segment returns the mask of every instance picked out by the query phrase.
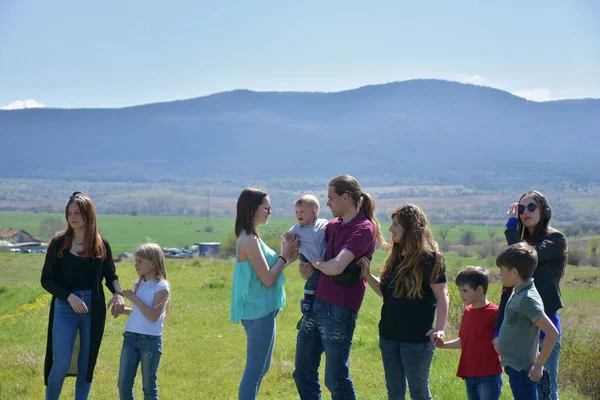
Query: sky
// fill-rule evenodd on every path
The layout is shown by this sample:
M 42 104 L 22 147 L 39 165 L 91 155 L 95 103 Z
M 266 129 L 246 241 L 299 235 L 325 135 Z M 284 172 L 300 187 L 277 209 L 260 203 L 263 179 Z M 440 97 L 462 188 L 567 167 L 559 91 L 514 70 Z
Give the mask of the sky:
M 7 109 L 41 106 L 67 108 L 110 108 L 191 98 L 237 89 L 264 91 L 340 91 L 367 85 L 424 78 L 444 79 L 495 87 L 535 101 L 575 98 L 600 98 L 600 2 L 595 0 L 497 1 L 482 0 L 434 1 L 311 1 L 202 1 L 106 0 L 102 1 L 38 0 L 0 0 L 0 108 Z

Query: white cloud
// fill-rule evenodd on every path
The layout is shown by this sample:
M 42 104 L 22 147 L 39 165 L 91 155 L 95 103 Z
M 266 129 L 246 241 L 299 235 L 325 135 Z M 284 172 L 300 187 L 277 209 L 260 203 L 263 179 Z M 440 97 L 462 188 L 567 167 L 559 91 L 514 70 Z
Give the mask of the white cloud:
M 526 99 L 531 101 L 540 102 L 555 100 L 558 100 L 552 96 L 551 91 L 547 88 L 538 88 L 536 89 L 532 89 L 516 91 L 512 92 L 512 94 Z
M 487 80 L 487 79 L 478 74 L 472 75 L 461 73 L 462 74 L 457 74 L 455 77 L 456 80 L 463 83 L 467 83 L 477 85 L 486 85 L 488 81 Z
M 25 100 L 17 100 L 5 106 L 0 106 L 0 110 L 16 110 L 20 109 L 39 108 L 44 108 L 45 106 L 44 104 L 32 99 L 29 99 Z

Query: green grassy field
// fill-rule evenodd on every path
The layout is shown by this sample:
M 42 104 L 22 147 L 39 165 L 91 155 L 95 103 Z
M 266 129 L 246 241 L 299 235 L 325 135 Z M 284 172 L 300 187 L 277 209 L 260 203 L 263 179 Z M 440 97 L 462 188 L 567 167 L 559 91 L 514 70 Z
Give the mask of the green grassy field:
M 232 269 L 232 262 L 196 259 L 192 260 L 168 260 L 168 270 L 173 292 L 171 315 L 164 336 L 164 351 L 159 372 L 160 395 L 166 399 L 232 399 L 237 397 L 237 389 L 245 361 L 245 336 L 241 325 L 228 322 Z M 39 287 L 38 280 L 44 255 L 0 254 L 0 305 L 0 399 L 43 399 L 43 363 L 50 296 Z M 293 264 L 286 271 L 287 304 L 277 319 L 277 339 L 271 368 L 261 387 L 260 399 L 298 399 L 292 375 L 295 349 L 296 323 L 300 315 L 298 304 L 304 283 Z M 359 399 L 386 399 L 383 368 L 378 343 L 377 325 L 382 301 L 369 289 L 360 313 L 351 354 L 351 370 Z M 125 319 L 108 319 L 90 399 L 113 399 L 118 397 L 117 388 L 118 363 Z M 430 376 L 433 398 L 451 400 L 465 398 L 464 383 L 455 376 L 459 351 L 436 350 Z M 567 309 L 585 309 L 590 312 L 600 306 L 600 296 L 597 288 L 583 291 L 568 285 L 564 292 Z M 451 294 L 450 337 L 454 337 L 462 308 L 454 285 L 450 283 Z M 117 264 L 122 286 L 131 287 L 136 277 L 132 262 L 128 260 Z M 561 399 L 591 399 L 579 394 L 575 386 L 561 387 Z M 73 398 L 74 379 L 67 378 L 63 392 L 65 398 Z M 8 304 L 7 300 L 20 290 L 28 294 Z M 497 301 L 499 285 L 491 287 L 491 299 Z M 510 399 L 510 391 L 505 380 L 503 399 Z M 135 395 L 141 399 L 139 373 Z M 570 269 L 571 276 L 579 276 L 579 269 Z M 581 329 L 567 324 L 565 329 Z M 585 268 L 583 276 L 592 276 Z M 459 268 L 458 262 L 452 269 Z
M 207 218 L 201 217 L 149 216 L 99 215 L 99 225 L 101 233 L 111 244 L 114 253 L 125 252 L 130 252 L 139 244 L 145 242 L 149 239 L 159 243 L 164 247 L 180 247 L 186 245 L 191 245 L 197 242 L 224 242 L 228 236 L 232 234 L 235 218 L 211 218 L 210 225 L 216 230 L 212 232 L 197 232 L 195 230 L 205 228 Z M 49 240 L 49 237 L 40 236 L 40 221 L 49 216 L 56 218 L 64 218 L 63 214 L 11 213 L 0 213 L 0 228 L 8 228 L 23 229 L 38 238 Z M 489 228 L 485 226 L 451 225 L 449 230 L 447 239 L 451 242 L 457 242 L 463 230 L 471 229 L 475 234 L 476 238 L 482 240 L 488 238 L 488 230 L 491 229 L 497 236 L 501 236 L 504 229 L 502 225 Z M 260 228 L 263 235 L 272 232 L 284 232 L 296 223 L 294 219 L 274 219 L 270 220 L 268 225 Z M 381 221 L 385 237 L 389 236 L 387 230 L 390 224 L 389 220 Z M 432 230 L 437 237 L 441 226 L 432 225 Z

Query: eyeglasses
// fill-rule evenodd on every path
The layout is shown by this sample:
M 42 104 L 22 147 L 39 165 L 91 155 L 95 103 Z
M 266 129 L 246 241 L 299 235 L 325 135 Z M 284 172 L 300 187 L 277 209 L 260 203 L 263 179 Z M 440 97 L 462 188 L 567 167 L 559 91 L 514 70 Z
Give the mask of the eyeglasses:
M 270 212 L 271 212 L 272 207 L 270 206 L 261 206 L 263 205 L 259 206 L 265 210 L 265 211 Z
M 518 212 L 519 214 L 523 214 L 525 212 L 525 208 L 526 209 L 531 213 L 535 212 L 537 208 L 537 204 L 532 202 L 526 206 L 519 204 L 518 208 Z

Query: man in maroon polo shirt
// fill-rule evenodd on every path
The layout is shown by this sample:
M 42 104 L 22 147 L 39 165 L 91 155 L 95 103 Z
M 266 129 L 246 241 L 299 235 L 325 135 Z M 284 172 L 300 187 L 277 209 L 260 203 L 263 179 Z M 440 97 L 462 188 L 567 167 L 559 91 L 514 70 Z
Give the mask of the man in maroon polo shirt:
M 384 244 L 380 229 L 379 223 L 375 217 L 374 201 L 371 195 L 363 192 L 358 182 L 351 176 L 343 175 L 333 179 L 329 184 L 327 204 L 335 218 L 328 223 L 326 230 L 326 250 L 325 262 L 314 262 L 314 267 L 321 271 L 315 295 L 315 301 L 312 311 L 304 313 L 297 339 L 294 379 L 301 399 L 321 399 L 321 391 L 318 372 L 322 352 L 326 357 L 325 385 L 330 390 L 333 399 L 355 399 L 356 395 L 349 372 L 349 355 L 358 312 L 364 298 L 366 283 L 362 276 L 352 286 L 343 286 L 331 277 L 341 275 L 349 265 L 357 262 L 362 257 L 370 258 L 374 252 L 377 240 Z M 300 272 L 305 279 L 315 271 L 310 264 L 300 264 Z

